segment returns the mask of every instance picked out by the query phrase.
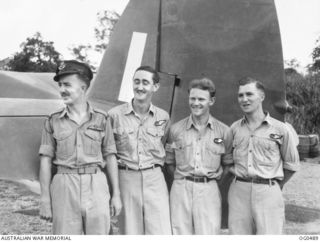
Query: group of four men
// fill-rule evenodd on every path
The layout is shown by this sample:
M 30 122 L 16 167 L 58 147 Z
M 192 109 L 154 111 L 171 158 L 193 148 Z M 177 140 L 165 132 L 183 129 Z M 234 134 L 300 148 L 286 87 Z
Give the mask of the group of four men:
M 133 83 L 134 97 L 132 101 L 113 108 L 107 114 L 92 107 L 85 99 L 93 74 L 86 64 L 71 60 L 63 62 L 58 68 L 54 80 L 59 83 L 60 93 L 66 107 L 52 115 L 45 121 L 39 153 L 41 157 L 40 175 L 41 193 L 40 216 L 45 219 L 53 220 L 53 234 L 109 234 L 110 216 L 119 216 L 120 234 L 218 234 L 221 226 L 221 197 L 217 181 L 231 172 L 234 176 L 228 195 L 229 211 L 229 230 L 231 234 L 281 234 L 284 221 L 284 204 L 281 191 L 282 186 L 299 167 L 299 157 L 291 134 L 284 124 L 263 111 L 262 104 L 265 97 L 264 87 L 259 81 L 252 78 L 244 78 L 239 83 L 238 100 L 245 117 L 234 123 L 230 128 L 210 115 L 210 108 L 215 102 L 215 86 L 209 78 L 196 79 L 191 81 L 189 89 L 189 105 L 191 112 L 190 116 L 172 125 L 168 113 L 152 104 L 152 96 L 160 87 L 158 72 L 148 66 L 141 66 L 134 72 Z M 174 179 L 170 192 L 170 197 L 163 173 L 164 168 Z M 111 185 L 110 192 L 104 170 L 105 167 Z M 56 174 L 52 177 L 53 164 L 56 168 Z

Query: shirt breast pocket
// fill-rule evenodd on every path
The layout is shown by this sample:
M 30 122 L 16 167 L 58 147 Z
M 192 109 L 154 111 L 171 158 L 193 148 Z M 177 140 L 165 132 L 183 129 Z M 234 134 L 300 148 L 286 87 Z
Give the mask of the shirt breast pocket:
M 259 138 L 257 141 L 257 145 L 258 145 L 257 149 L 261 155 L 260 160 L 258 157 L 257 160 L 259 161 L 259 165 L 272 167 L 276 165 L 276 164 L 279 160 L 280 156 L 280 152 L 278 143 L 274 140 L 266 138 Z
M 104 131 L 95 129 L 96 130 L 91 129 L 87 129 L 84 133 L 83 140 L 83 149 L 85 154 L 91 156 L 96 156 L 101 153 L 101 143 L 103 135 L 103 132 Z
M 162 129 L 158 128 L 147 128 L 146 133 L 147 131 L 148 137 L 148 141 L 153 147 L 153 149 L 159 149 L 164 146 L 163 145 L 161 140 L 164 135 L 164 131 Z
M 125 128 L 119 127 L 121 128 L 117 128 L 113 129 L 114 138 L 116 143 L 117 148 L 118 152 L 120 150 L 127 149 L 129 144 L 130 136 L 132 136 L 134 132 L 135 131 L 131 128 Z
M 207 169 L 208 168 L 216 170 L 220 167 L 221 161 L 221 157 L 225 152 L 225 148 L 224 143 L 221 143 L 217 144 L 212 141 L 213 142 L 207 142 L 205 146 L 205 153 L 203 156 L 204 165 Z
M 188 163 L 192 157 L 193 151 L 192 147 L 192 142 L 185 140 L 187 141 L 181 141 L 175 142 L 173 146 L 175 154 L 175 158 L 177 166 L 184 167 L 184 166 L 188 166 Z
M 56 140 L 57 147 L 56 150 L 56 155 L 58 159 L 65 159 L 69 157 L 74 153 L 75 147 L 75 142 L 74 137 L 72 134 L 72 130 L 65 130 L 58 132 L 53 134 L 53 135 Z
M 242 138 L 243 139 L 235 137 L 233 141 L 233 158 L 235 162 L 240 162 L 244 160 L 247 160 L 247 154 L 249 146 L 249 142 Z

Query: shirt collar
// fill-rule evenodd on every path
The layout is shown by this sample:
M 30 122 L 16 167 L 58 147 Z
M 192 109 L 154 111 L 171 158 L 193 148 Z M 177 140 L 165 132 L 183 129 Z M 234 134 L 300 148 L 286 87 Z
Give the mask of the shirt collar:
M 269 113 L 270 112 L 264 112 L 265 116 L 264 121 L 263 119 L 262 124 L 270 124 L 271 122 L 271 117 Z M 246 118 L 246 116 L 243 116 L 242 120 L 241 118 L 241 125 L 243 125 L 247 123 L 248 122 Z
M 133 98 L 132 101 L 127 103 L 126 109 L 125 110 L 125 114 L 135 113 L 134 109 L 133 108 Z M 151 102 L 150 107 L 148 112 L 153 114 L 154 115 L 156 111 L 155 108 L 155 107 Z
M 210 115 L 209 117 L 208 124 L 209 126 L 213 131 L 214 127 L 216 120 L 213 116 Z
M 209 126 L 212 130 L 214 127 L 215 119 L 210 115 L 209 114 L 209 118 L 206 126 Z M 192 116 L 193 115 L 190 115 L 187 121 L 187 129 L 189 129 L 193 126 L 194 127 L 196 127 L 193 121 Z
M 59 117 L 60 119 L 66 116 L 69 116 L 70 118 L 70 113 L 68 107 L 69 106 L 65 106 L 62 111 L 62 112 Z M 90 114 L 94 113 L 94 109 L 93 108 L 89 102 L 87 102 L 88 111 Z
M 132 102 L 133 101 L 129 102 L 128 102 L 126 106 L 125 113 L 126 114 L 134 113 Z

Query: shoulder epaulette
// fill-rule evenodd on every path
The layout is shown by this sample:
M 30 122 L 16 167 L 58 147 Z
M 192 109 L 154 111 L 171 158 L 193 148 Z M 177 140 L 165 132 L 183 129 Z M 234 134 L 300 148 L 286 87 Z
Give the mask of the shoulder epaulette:
M 102 114 L 106 117 L 108 117 L 108 114 L 104 111 L 100 109 L 94 108 L 93 109 L 94 111 L 98 113 Z
M 58 110 L 54 112 L 49 114 L 48 117 L 49 118 L 50 118 L 56 114 L 60 114 L 64 109 L 65 108 L 62 108 L 58 109 Z

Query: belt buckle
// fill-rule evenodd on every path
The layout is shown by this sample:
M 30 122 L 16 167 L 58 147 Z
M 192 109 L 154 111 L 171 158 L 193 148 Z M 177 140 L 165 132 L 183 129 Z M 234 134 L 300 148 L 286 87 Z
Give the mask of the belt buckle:
M 194 182 L 201 182 L 201 177 L 194 177 L 193 180 L 194 178 Z
M 276 181 L 272 179 L 269 179 L 269 186 L 272 186 L 276 184 Z
M 85 168 L 84 167 L 80 167 L 79 169 L 78 167 L 78 174 L 85 174 Z

